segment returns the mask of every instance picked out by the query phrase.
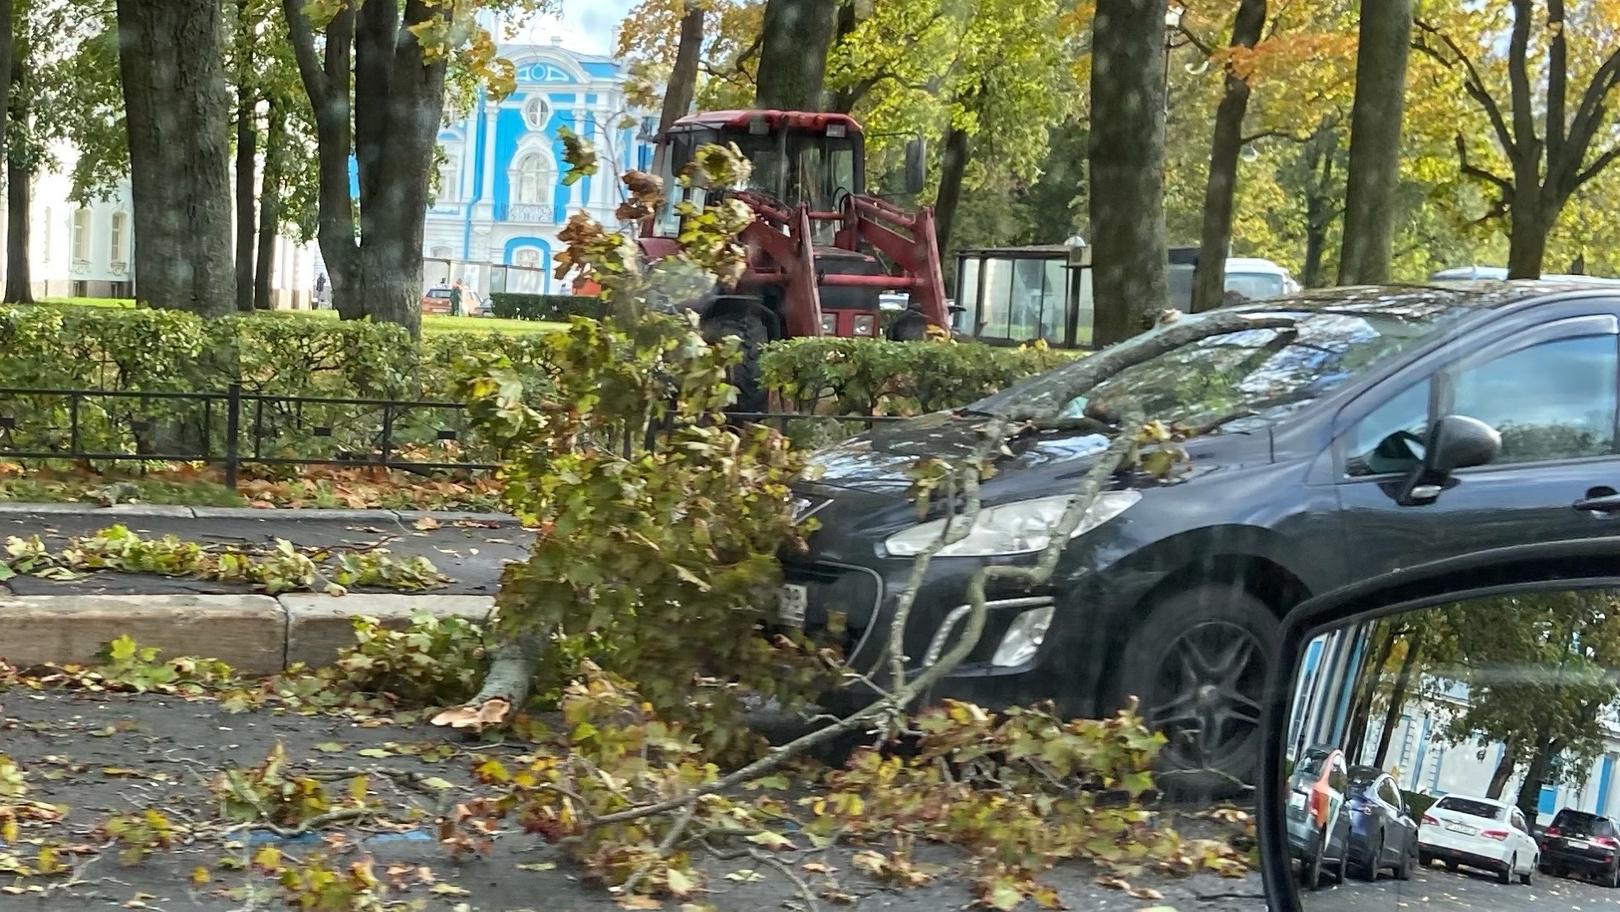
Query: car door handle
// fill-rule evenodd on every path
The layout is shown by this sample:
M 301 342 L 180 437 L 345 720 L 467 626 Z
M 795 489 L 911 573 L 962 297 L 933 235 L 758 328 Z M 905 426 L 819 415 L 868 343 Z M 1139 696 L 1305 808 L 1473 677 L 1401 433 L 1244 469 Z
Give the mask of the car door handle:
M 1576 501 L 1572 506 L 1577 510 L 1589 512 L 1612 513 L 1620 512 L 1620 493 L 1609 487 L 1597 487 L 1588 491 L 1587 496 Z

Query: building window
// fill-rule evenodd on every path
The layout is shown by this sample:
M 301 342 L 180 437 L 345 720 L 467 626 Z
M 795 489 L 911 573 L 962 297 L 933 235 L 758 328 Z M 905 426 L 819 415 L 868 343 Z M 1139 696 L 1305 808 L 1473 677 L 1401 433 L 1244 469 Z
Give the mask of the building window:
M 459 172 L 460 146 L 448 146 L 442 148 L 442 158 L 438 170 L 439 180 L 437 198 L 441 201 L 453 202 L 460 199 Z
M 521 159 L 516 169 L 513 190 L 513 202 L 517 204 L 537 205 L 549 202 L 553 191 L 554 171 L 548 158 L 540 153 L 530 153 Z
M 81 207 L 73 212 L 71 228 L 71 239 L 72 259 L 77 262 L 85 262 L 89 260 L 90 246 L 90 210 Z
M 551 110 L 549 103 L 544 97 L 536 95 L 530 97 L 524 102 L 522 111 L 525 124 L 530 130 L 539 130 L 543 129 L 550 116 Z
M 125 239 L 127 232 L 127 213 L 120 211 L 113 213 L 110 224 L 109 239 L 109 256 L 112 263 L 121 264 L 127 262 Z

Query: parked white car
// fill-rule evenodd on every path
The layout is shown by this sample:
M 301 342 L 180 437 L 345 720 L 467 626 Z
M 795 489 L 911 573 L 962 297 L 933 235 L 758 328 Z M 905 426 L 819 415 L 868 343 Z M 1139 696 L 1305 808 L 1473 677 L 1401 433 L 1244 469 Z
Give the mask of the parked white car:
M 1539 864 L 1539 848 L 1518 808 L 1497 800 L 1451 794 L 1441 798 L 1424 814 L 1418 832 L 1419 861 L 1425 867 L 1437 859 L 1453 870 L 1461 866 L 1492 871 L 1504 885 L 1517 877 L 1523 884 L 1530 884 Z
M 1235 292 L 1250 300 L 1262 300 L 1300 291 L 1301 287 L 1285 268 L 1268 259 L 1244 257 L 1229 257 L 1225 265 L 1225 291 Z

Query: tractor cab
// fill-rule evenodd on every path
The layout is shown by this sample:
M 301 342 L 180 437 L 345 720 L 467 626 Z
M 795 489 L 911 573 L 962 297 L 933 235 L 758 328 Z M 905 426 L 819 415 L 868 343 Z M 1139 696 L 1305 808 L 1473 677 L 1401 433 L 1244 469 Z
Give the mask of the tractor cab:
M 704 144 L 736 145 L 752 166 L 748 182 L 736 191 L 751 191 L 787 211 L 804 204 L 811 212 L 817 244 L 832 244 L 837 225 L 835 220 L 848 197 L 864 194 L 864 147 L 860 124 L 844 114 L 768 111 L 725 111 L 692 115 L 678 120 L 660 140 L 658 173 L 672 193 L 656 221 L 654 234 L 671 238 L 680 232 L 674 205 L 682 198 L 676 190 L 676 178 Z

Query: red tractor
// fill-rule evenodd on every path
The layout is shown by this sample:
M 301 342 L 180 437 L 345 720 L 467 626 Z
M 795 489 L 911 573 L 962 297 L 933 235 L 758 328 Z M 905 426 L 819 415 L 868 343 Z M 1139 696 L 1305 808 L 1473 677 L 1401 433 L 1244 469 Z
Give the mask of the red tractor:
M 648 260 L 658 260 L 679 250 L 680 221 L 674 203 L 705 191 L 678 189 L 674 179 L 704 144 L 735 144 L 753 166 L 747 186 L 721 191 L 747 204 L 757 216 L 740 236 L 748 251 L 748 267 L 734 289 L 721 289 L 689 305 L 699 312 L 704 334 L 712 340 L 735 334 L 743 340 L 745 359 L 733 378 L 740 390 L 739 411 L 764 411 L 767 397 L 759 378 L 758 351 L 766 341 L 810 336 L 877 337 L 881 335 L 880 293 L 909 293 L 909 305 L 888 330 L 891 339 L 922 339 L 931 325 L 947 331 L 949 318 L 931 207 L 910 214 L 884 199 L 866 194 L 862 127 L 848 114 L 755 110 L 699 113 L 682 118 L 660 137 L 656 161 L 671 197 L 659 213 L 642 224 L 639 243 Z M 921 190 L 924 160 L 920 139 L 906 147 L 906 192 Z

